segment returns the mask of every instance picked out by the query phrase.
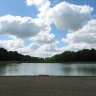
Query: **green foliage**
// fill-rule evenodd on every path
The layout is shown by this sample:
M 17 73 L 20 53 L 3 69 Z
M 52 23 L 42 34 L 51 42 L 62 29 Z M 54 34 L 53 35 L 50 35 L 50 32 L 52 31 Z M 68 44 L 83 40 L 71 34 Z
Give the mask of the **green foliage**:
M 96 61 L 96 50 L 94 49 L 89 49 L 91 50 L 87 49 L 84 49 L 76 52 L 70 51 L 66 51 L 60 54 L 55 55 L 51 57 L 45 58 L 46 59 L 43 58 L 33 57 L 26 55 L 19 54 L 17 51 L 12 52 L 14 51 L 8 51 L 5 49 L 4 48 L 0 48 L 0 61 L 21 61 L 36 62 L 51 62 L 49 63 L 58 62 L 64 62 L 79 61 Z
M 78 61 L 96 61 L 96 50 L 94 49 L 88 50 L 90 49 L 85 49 L 75 52 L 70 51 L 66 51 L 60 54 L 58 54 L 49 58 L 46 58 L 47 62 L 65 62 Z
M 24 61 L 37 62 L 44 62 L 44 59 L 43 58 L 33 57 L 26 55 L 19 54 L 17 51 L 12 52 L 14 51 L 9 51 L 9 52 L 5 49 L 4 48 L 0 48 L 0 61 Z

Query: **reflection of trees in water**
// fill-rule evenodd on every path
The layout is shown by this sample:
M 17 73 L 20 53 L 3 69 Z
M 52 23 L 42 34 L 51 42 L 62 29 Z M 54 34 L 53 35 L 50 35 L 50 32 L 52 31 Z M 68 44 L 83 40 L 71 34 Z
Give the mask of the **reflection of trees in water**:
M 70 74 L 73 70 L 72 64 L 70 64 L 66 65 L 68 64 L 64 65 L 63 70 L 65 74 Z
M 94 64 L 95 65 L 90 64 L 84 65 L 86 64 L 82 65 L 84 64 L 80 65 L 82 64 L 67 64 L 69 65 L 64 65 L 63 69 L 63 73 L 64 71 L 65 75 L 72 76 L 76 75 L 77 76 L 96 76 L 96 65 Z
M 14 73 L 18 71 L 19 69 L 19 67 L 17 67 L 21 64 L 18 62 L 19 63 L 15 63 L 8 61 L 10 62 L 0 62 L 0 75 L 3 76 L 7 74 L 12 74 L 14 71 Z
M 19 65 L 21 64 L 10 64 L 10 66 L 6 67 L 6 69 L 8 72 L 8 74 L 13 74 L 13 75 L 19 72 L 20 68 Z
M 90 67 L 92 66 L 88 67 L 87 66 L 85 67 L 79 67 L 77 68 L 78 72 L 82 72 L 83 74 L 91 76 L 95 76 L 96 74 L 96 67 Z
M 7 64 L 5 63 L 1 63 L 0 61 L 0 75 L 3 75 L 5 73 L 5 69 Z

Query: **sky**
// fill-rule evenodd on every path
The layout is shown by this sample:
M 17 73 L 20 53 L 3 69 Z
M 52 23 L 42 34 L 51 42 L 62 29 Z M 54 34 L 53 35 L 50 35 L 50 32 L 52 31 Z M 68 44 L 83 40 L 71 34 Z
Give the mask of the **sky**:
M 17 51 L 22 54 L 27 55 L 38 57 L 45 57 L 52 56 L 56 54 L 59 54 L 65 51 L 75 51 L 85 49 L 89 49 L 93 48 L 96 49 L 96 0 L 0 0 L 0 47 L 2 47 L 8 50 L 9 51 Z

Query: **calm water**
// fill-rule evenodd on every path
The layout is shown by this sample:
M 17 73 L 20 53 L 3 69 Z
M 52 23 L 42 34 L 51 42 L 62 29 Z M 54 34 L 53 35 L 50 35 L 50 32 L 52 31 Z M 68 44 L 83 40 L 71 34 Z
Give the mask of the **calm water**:
M 96 64 L 79 64 L 81 63 L 77 64 L 70 64 L 64 63 L 66 64 L 58 63 L 9 63 L 5 64 L 3 61 L 1 64 L 0 62 L 0 76 L 30 76 L 39 75 L 43 75 L 58 76 L 96 76 Z

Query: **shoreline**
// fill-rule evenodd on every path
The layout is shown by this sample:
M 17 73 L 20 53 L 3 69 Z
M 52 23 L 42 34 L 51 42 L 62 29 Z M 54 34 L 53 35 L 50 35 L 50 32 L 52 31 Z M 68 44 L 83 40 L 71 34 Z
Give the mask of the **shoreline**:
M 41 75 L 39 76 L 0 76 L 0 96 L 96 96 L 96 77 L 93 76 L 89 77 L 91 76 L 84 77 L 86 76 L 75 76 L 77 77 L 69 76 L 64 76 L 66 77 L 62 76 L 53 76 Z
M 52 63 L 52 64 L 56 63 L 60 63 L 64 64 L 62 63 L 70 64 L 74 63 L 74 64 L 78 63 L 76 64 L 80 63 L 85 64 L 83 63 L 87 64 L 86 63 L 90 64 L 91 63 L 96 64 L 96 61 L 84 61 L 86 62 L 82 61 L 76 61 L 64 62 L 38 62 L 26 61 L 0 61 L 0 63 Z

